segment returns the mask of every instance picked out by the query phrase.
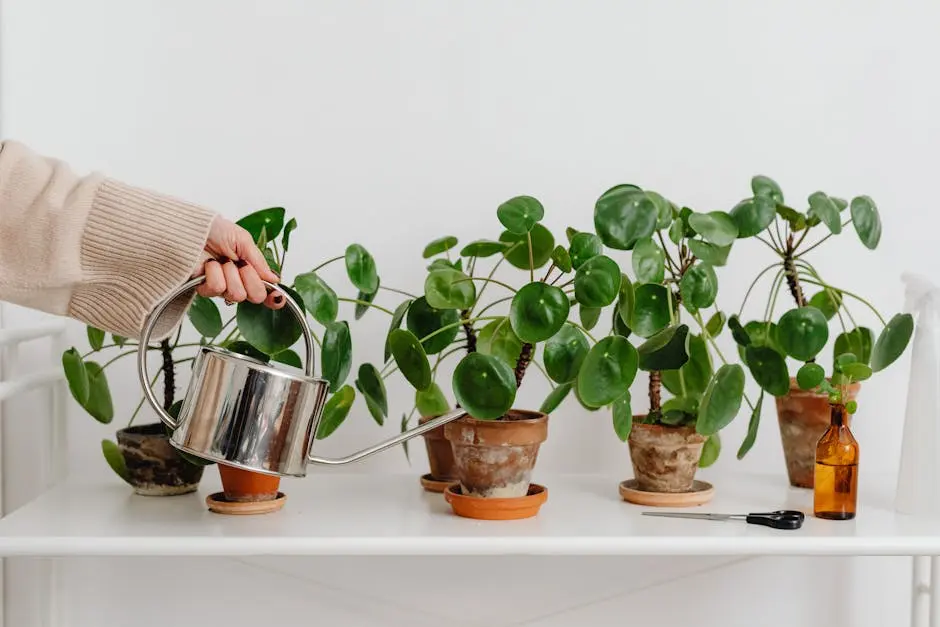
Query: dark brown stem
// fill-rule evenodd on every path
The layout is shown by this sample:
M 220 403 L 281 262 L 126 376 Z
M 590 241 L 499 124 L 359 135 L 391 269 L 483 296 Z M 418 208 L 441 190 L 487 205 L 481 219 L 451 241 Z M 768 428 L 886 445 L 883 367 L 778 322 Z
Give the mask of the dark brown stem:
M 658 414 L 661 410 L 661 372 L 653 369 L 649 374 L 649 388 L 650 410 L 650 414 Z
M 805 306 L 806 302 L 798 276 L 798 273 L 795 264 L 794 253 L 795 249 L 792 234 L 790 234 L 787 239 L 783 263 L 788 286 L 791 296 L 799 307 Z
M 522 348 L 514 370 L 517 388 L 520 387 L 527 368 L 532 358 L 533 346 L 531 343 L 524 343 Z
M 175 372 L 170 341 L 164 338 L 160 345 L 163 363 L 162 367 L 164 382 L 164 409 L 168 411 L 174 402 L 175 396 Z
M 475 329 L 473 327 L 472 323 L 467 322 L 463 324 L 463 329 L 466 335 L 467 340 L 466 347 L 468 353 L 472 353 L 476 352 L 477 342 L 477 337 Z M 461 314 L 461 319 L 470 319 L 470 310 L 464 310 Z

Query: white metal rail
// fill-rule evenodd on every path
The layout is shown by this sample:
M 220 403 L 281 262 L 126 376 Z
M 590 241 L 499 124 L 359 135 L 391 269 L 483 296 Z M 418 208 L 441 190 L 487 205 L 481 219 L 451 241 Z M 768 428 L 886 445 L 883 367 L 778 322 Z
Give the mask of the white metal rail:
M 67 428 L 65 417 L 65 382 L 61 366 L 61 355 L 65 345 L 64 336 L 66 328 L 64 321 L 53 321 L 22 328 L 0 328 L 0 417 L 2 413 L 3 402 L 38 388 L 48 388 L 51 405 L 48 415 L 50 440 L 47 447 L 43 447 L 45 454 L 41 467 L 43 485 L 47 489 L 64 479 L 66 470 Z M 49 358 L 50 368 L 19 376 L 19 357 L 21 345 L 45 338 L 50 338 Z M 56 560 L 48 560 L 43 563 L 46 570 L 43 575 L 48 587 L 47 608 L 43 620 L 47 627 L 64 624 L 57 592 L 61 591 L 60 576 Z M 7 564 L 4 559 L 0 569 L 0 627 L 6 624 L 7 612 L 5 601 Z M 6 514 L 6 505 L 0 481 L 0 519 Z M 2 440 L 0 440 L 0 480 L 2 475 Z M 0 304 L 0 327 L 2 327 L 2 304 Z

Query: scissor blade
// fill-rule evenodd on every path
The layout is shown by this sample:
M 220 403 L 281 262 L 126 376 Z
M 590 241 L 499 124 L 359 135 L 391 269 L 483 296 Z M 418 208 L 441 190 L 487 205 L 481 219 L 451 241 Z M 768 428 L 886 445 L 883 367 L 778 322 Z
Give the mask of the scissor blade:
M 717 520 L 726 520 L 730 516 L 725 514 L 703 513 L 666 512 L 642 512 L 643 515 L 665 517 L 694 519 Z

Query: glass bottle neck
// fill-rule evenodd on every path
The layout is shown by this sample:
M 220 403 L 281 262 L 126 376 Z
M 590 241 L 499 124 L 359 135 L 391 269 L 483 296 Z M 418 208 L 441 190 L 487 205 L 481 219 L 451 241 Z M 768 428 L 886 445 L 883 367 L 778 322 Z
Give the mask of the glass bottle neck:
M 841 427 L 843 426 L 848 427 L 849 419 L 849 414 L 845 409 L 844 405 L 831 404 L 830 407 L 830 425 L 836 427 Z

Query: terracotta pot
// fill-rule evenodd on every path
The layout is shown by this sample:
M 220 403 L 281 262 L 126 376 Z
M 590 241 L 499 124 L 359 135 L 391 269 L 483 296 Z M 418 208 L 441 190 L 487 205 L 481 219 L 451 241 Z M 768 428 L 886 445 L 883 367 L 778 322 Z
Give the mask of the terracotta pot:
M 827 395 L 803 390 L 799 388 L 795 378 L 791 378 L 790 391 L 787 395 L 775 398 L 779 426 L 790 486 L 813 489 L 816 445 L 830 424 L 830 406 Z M 846 401 L 856 399 L 861 386 L 857 381 L 849 386 Z
M 634 416 L 634 421 L 628 441 L 634 473 L 638 489 L 651 492 L 679 493 L 691 491 L 704 443 L 706 438 L 695 431 L 694 427 L 675 427 L 640 423 L 646 416 Z
M 431 479 L 438 481 L 450 481 L 455 479 L 454 468 L 454 457 L 451 445 L 444 435 L 444 424 L 423 434 L 428 457 Z M 419 424 L 424 424 L 437 416 L 428 416 L 419 418 Z
M 253 502 L 274 500 L 278 494 L 280 477 L 246 470 L 222 464 L 218 464 L 225 498 L 229 502 Z
M 123 457 L 128 474 L 127 480 L 133 488 L 135 493 L 146 496 L 168 496 L 186 494 L 196 491 L 204 471 L 204 466 L 189 463 L 172 446 L 162 423 L 154 423 L 121 429 L 116 432 L 116 438 Z
M 512 498 L 525 497 L 529 491 L 532 472 L 536 462 L 540 444 L 546 440 L 548 415 L 542 413 L 522 410 L 511 410 L 499 420 L 482 421 L 467 417 L 445 424 L 445 436 L 452 446 L 455 464 L 455 472 L 462 494 L 485 498 Z

